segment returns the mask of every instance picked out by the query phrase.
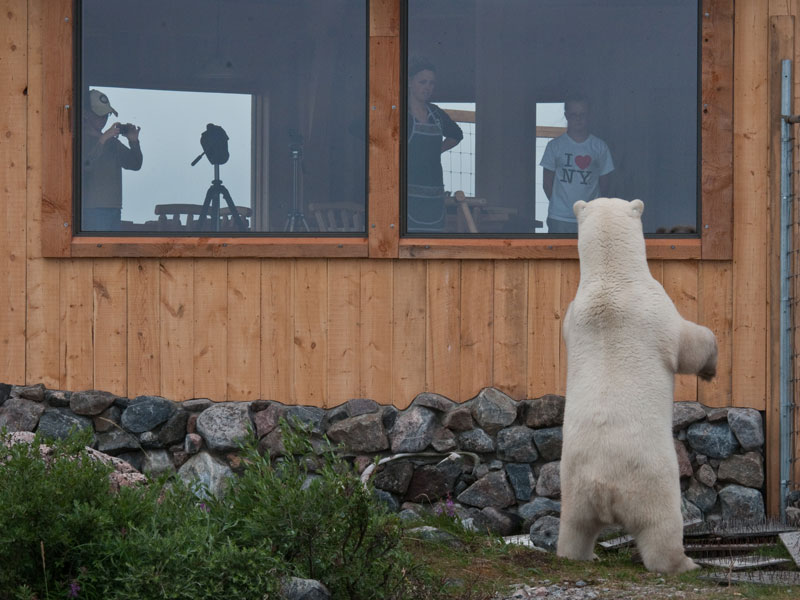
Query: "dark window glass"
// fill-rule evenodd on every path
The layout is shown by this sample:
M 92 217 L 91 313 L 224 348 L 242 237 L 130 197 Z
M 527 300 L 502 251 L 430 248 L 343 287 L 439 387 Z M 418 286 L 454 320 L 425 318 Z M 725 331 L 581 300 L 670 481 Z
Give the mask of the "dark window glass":
M 366 194 L 366 146 L 367 24 L 365 0 L 83 0 L 80 4 L 80 86 L 81 118 L 78 219 L 80 231 L 112 231 L 204 235 L 309 233 L 364 234 Z
M 405 230 L 409 235 L 454 234 L 520 235 L 573 233 L 576 229 L 572 203 L 604 195 L 645 201 L 643 220 L 646 233 L 696 233 L 698 228 L 699 134 L 698 88 L 699 44 L 699 0 L 408 0 L 407 39 L 407 108 Z

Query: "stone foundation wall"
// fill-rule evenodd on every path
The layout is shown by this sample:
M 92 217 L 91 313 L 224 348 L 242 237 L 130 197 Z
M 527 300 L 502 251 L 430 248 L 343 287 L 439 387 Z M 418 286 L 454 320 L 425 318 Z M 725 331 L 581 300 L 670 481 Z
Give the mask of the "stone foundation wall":
M 564 398 L 553 394 L 517 402 L 497 389 L 487 388 L 462 405 L 434 393 L 419 394 L 409 408 L 401 411 L 368 399 L 353 399 L 333 409 L 284 405 L 275 401 L 217 403 L 201 398 L 178 403 L 157 396 L 121 397 L 102 391 L 69 392 L 42 387 L 0 384 L 0 426 L 10 431 L 30 431 L 57 438 L 65 437 L 72 428 L 92 430 L 96 450 L 124 459 L 146 475 L 173 472 L 186 479 L 199 478 L 215 492 L 240 468 L 237 442 L 252 428 L 259 440 L 259 447 L 277 457 L 283 450 L 278 424 L 281 417 L 303 421 L 316 440 L 331 439 L 363 471 L 378 458 L 389 458 L 371 472 L 378 494 L 392 509 L 410 515 L 426 510 L 446 511 L 477 527 L 505 535 L 528 531 L 539 519 L 558 516 L 560 509 L 560 463 Z M 686 518 L 743 519 L 764 518 L 764 430 L 762 415 L 754 409 L 736 408 L 711 409 L 696 403 L 675 403 L 673 425 Z

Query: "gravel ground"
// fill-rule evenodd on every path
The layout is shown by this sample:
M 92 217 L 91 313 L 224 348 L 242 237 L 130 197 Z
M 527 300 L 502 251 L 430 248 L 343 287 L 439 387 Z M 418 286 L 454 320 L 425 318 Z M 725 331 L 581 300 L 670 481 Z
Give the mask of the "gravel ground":
M 606 586 L 606 582 L 602 579 L 593 584 L 588 584 L 584 581 L 553 583 L 546 580 L 513 586 L 507 594 L 500 594 L 495 596 L 495 600 L 523 600 L 544 598 L 549 599 L 572 600 L 632 600 L 636 599 L 649 600 L 675 599 L 688 600 L 697 600 L 707 597 L 707 591 L 700 588 L 679 589 L 672 585 L 662 584 L 651 584 L 623 583 L 615 582 L 613 587 Z

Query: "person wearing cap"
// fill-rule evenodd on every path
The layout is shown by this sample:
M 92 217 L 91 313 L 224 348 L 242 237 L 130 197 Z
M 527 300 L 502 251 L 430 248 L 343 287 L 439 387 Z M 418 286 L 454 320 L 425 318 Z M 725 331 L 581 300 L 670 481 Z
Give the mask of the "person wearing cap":
M 139 141 L 139 127 L 129 123 L 125 125 L 115 121 L 109 128 L 104 130 L 111 113 L 117 118 L 118 113 L 111 105 L 107 96 L 98 90 L 92 89 L 86 97 L 82 113 L 82 210 L 81 229 L 89 231 L 111 231 L 120 229 L 121 223 L 122 195 L 122 169 L 137 171 L 142 167 L 143 157 Z M 118 139 L 121 134 L 129 141 L 127 146 Z

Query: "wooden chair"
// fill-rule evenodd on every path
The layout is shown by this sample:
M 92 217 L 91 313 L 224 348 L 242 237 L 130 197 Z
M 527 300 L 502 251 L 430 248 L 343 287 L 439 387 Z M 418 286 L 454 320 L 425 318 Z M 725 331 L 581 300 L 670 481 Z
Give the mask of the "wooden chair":
M 158 231 L 197 231 L 200 227 L 199 218 L 202 211 L 202 205 L 174 203 L 176 204 L 163 204 L 155 206 L 155 213 L 158 217 Z M 230 209 L 226 206 L 220 208 L 220 231 L 236 231 L 235 223 L 232 219 Z M 250 230 L 250 219 L 252 212 L 251 207 L 236 206 L 237 210 L 245 225 L 245 230 Z
M 332 202 L 330 203 L 312 203 L 308 205 L 309 212 L 313 214 L 320 232 L 365 232 L 364 217 L 364 206 L 360 204 L 347 202 Z
M 450 197 L 446 198 L 446 204 L 454 203 L 457 211 L 457 227 L 460 233 L 465 230 L 470 233 L 479 233 L 476 223 L 476 218 L 479 214 L 480 208 L 488 204 L 484 198 L 466 197 L 463 191 L 459 190 Z

